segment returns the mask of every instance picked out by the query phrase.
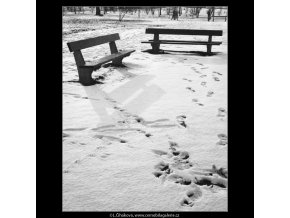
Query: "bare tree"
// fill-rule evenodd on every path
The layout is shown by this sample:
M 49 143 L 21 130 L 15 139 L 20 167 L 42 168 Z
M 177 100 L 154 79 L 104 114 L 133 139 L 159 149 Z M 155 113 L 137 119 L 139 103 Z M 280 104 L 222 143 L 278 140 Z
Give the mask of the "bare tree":
M 146 7 L 145 10 L 146 14 L 148 15 L 150 9 Z
M 101 15 L 100 7 L 96 6 L 96 14 L 94 15 L 98 16 L 102 16 Z
M 199 18 L 199 14 L 202 8 L 201 7 L 197 7 L 196 10 L 196 17 Z
M 119 11 L 119 21 L 121 22 L 126 14 L 129 10 L 129 8 L 125 7 L 118 7 Z

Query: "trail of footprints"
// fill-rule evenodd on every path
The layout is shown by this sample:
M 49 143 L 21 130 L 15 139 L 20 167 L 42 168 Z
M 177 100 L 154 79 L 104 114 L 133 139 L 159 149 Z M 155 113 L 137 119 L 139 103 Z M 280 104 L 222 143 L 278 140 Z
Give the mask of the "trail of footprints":
M 153 174 L 156 178 L 160 178 L 163 182 L 166 180 L 181 185 L 189 186 L 190 188 L 180 202 L 180 206 L 192 207 L 196 201 L 202 197 L 202 191 L 201 187 L 205 185 L 210 187 L 217 186 L 221 188 L 227 188 L 227 170 L 224 168 L 217 168 L 214 164 L 211 169 L 204 169 L 200 171 L 191 170 L 192 174 L 186 175 L 181 174 L 177 171 L 192 169 L 195 165 L 190 160 L 190 156 L 187 151 L 179 150 L 179 145 L 175 142 L 169 141 L 169 148 L 168 152 L 160 150 L 152 149 L 152 152 L 157 155 L 167 158 L 168 162 L 162 161 L 155 165 Z M 139 123 L 144 126 L 156 128 L 173 127 L 177 125 L 171 124 L 161 124 L 170 120 L 166 119 L 161 119 L 153 121 L 146 121 L 142 118 L 129 112 L 117 105 L 116 101 L 108 97 L 104 98 L 112 103 L 114 109 L 118 111 L 122 118 L 118 123 L 120 127 L 125 126 L 125 128 L 118 128 L 114 125 L 108 125 L 90 129 L 99 133 L 93 137 L 107 141 L 118 141 L 121 143 L 127 143 L 127 141 L 118 137 L 100 134 L 105 132 L 128 131 L 136 131 L 145 135 L 145 137 L 150 138 L 152 134 L 142 130 L 139 128 L 128 128 L 130 124 Z M 176 116 L 177 123 L 182 127 L 187 128 L 186 119 L 185 115 Z M 219 140 L 216 144 L 224 146 L 227 145 L 227 136 L 224 134 L 217 134 Z M 217 117 L 225 117 L 227 111 L 223 108 L 219 108 Z M 64 131 L 82 131 L 88 128 L 69 128 Z M 92 158 L 98 156 L 94 151 L 85 156 Z M 100 157 L 104 159 L 111 155 L 108 153 L 103 153 Z M 191 100 L 201 106 L 204 106 L 196 98 Z M 212 91 L 208 91 L 207 97 L 210 97 L 215 93 Z M 80 164 L 82 160 L 78 159 L 72 164 Z M 188 87 L 186 88 L 192 92 L 195 92 L 194 88 Z M 213 76 L 214 81 L 219 81 L 219 77 Z M 66 133 L 63 133 L 63 139 L 70 135 Z M 99 146 L 95 150 L 106 148 L 103 146 Z M 182 79 L 192 83 L 192 80 L 185 78 Z M 65 169 L 63 173 L 69 173 L 69 169 Z M 193 67 L 192 69 L 196 72 L 200 74 L 200 72 Z M 206 83 L 204 80 L 201 85 L 206 87 Z M 213 74 L 223 75 L 217 72 L 213 72 Z M 201 75 L 200 77 L 206 77 L 206 75 Z
M 149 138 L 153 136 L 151 133 L 142 130 L 142 127 L 157 128 L 174 127 L 178 126 L 172 122 L 168 123 L 169 119 L 159 119 L 152 121 L 146 121 L 142 118 L 136 115 L 130 113 L 118 106 L 116 101 L 107 97 L 106 100 L 110 101 L 113 105 L 114 109 L 119 111 L 123 116 L 120 117 L 124 118 L 120 120 L 117 125 L 107 125 L 101 126 L 94 128 L 88 129 L 98 133 L 93 136 L 93 138 L 102 140 L 104 142 L 109 145 L 113 142 L 117 142 L 125 144 L 129 147 L 128 141 L 119 137 L 114 136 L 106 134 L 107 132 L 116 134 L 116 132 L 122 133 L 131 131 L 134 132 L 144 134 L 145 137 Z M 103 159 L 107 158 L 111 154 L 102 153 L 97 155 L 96 150 L 106 147 L 97 147 L 94 151 L 88 154 L 81 158 L 76 160 L 68 167 L 62 172 L 69 173 L 69 168 L 76 166 L 82 162 L 87 158 L 99 157 Z M 176 117 L 177 124 L 185 128 L 187 127 L 185 122 L 186 116 L 182 115 Z M 83 127 L 81 128 L 70 128 L 64 129 L 64 131 L 73 132 L 77 132 L 87 130 L 88 128 Z M 140 124 L 140 128 L 130 128 L 131 124 Z M 63 140 L 65 140 L 70 134 L 63 132 Z M 159 154 L 162 155 L 162 153 Z
M 215 186 L 221 188 L 227 188 L 227 178 L 228 176 L 226 168 L 217 168 L 214 164 L 211 169 L 205 169 L 196 171 L 192 169 L 195 164 L 190 161 L 190 156 L 188 152 L 183 150 L 179 150 L 179 145 L 175 142 L 169 140 L 169 147 L 168 152 L 160 150 L 152 149 L 153 153 L 160 156 L 165 156 L 169 162 L 165 162 L 164 159 L 154 166 L 154 170 L 152 174 L 163 182 L 167 181 L 175 183 L 179 185 L 184 185 L 189 187 L 189 189 L 179 203 L 181 206 L 188 207 L 192 207 L 203 195 L 201 187 L 205 185 L 211 188 Z M 186 173 L 179 173 L 185 170 L 189 170 L 190 174 Z M 218 137 L 225 138 L 226 136 L 221 133 Z
M 216 75 L 215 77 L 216 73 L 218 75 L 222 75 L 221 73 L 214 71 L 212 72 L 212 76 L 215 82 L 216 81 L 220 81 L 220 80 Z M 198 99 L 195 98 L 191 100 L 196 103 L 196 104 L 200 106 L 204 106 L 205 105 L 199 102 L 198 103 Z M 208 97 L 212 97 L 214 93 L 214 92 L 210 90 L 208 91 L 206 96 Z M 202 81 L 200 85 L 204 87 L 207 87 L 207 83 L 206 81 Z M 188 87 L 185 88 L 192 92 L 197 92 L 193 88 L 188 86 Z M 195 73 L 196 73 L 200 74 L 200 70 L 199 72 L 195 67 L 190 68 L 193 69 Z M 183 78 L 183 80 L 190 82 L 192 82 L 192 80 L 187 78 Z M 202 78 L 207 77 L 207 75 L 205 74 L 203 74 L 199 77 Z M 203 68 L 199 68 L 202 69 L 208 69 L 208 67 L 201 67 Z M 203 66 L 203 64 L 199 63 L 196 64 Z M 222 113 L 221 115 L 218 115 L 223 117 Z

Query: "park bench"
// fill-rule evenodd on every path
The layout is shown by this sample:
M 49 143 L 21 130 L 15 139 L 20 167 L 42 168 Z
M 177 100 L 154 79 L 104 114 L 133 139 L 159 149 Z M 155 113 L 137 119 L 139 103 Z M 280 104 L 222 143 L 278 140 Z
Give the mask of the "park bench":
M 112 61 L 113 66 L 122 66 L 122 59 L 130 54 L 136 50 L 128 50 L 118 51 L 115 41 L 120 39 L 119 34 L 115 32 L 115 34 L 106 35 L 72 42 L 67 43 L 70 52 L 73 52 L 79 76 L 79 82 L 86 86 L 95 84 L 97 82 L 91 78 L 92 72 L 100 68 L 104 64 Z M 99 59 L 93 62 L 85 62 L 81 50 L 84 49 L 95 46 L 99 45 L 109 43 L 110 51 L 111 51 L 111 55 L 106 56 Z
M 152 40 L 141 42 L 142 43 L 149 43 L 151 44 L 153 53 L 158 53 L 160 49 L 160 44 L 174 44 L 195 45 L 206 45 L 207 47 L 207 54 L 210 55 L 211 53 L 211 47 L 214 45 L 219 45 L 223 42 L 213 41 L 212 40 L 212 36 L 222 36 L 222 30 L 205 30 L 185 29 L 171 29 L 151 28 L 146 28 L 145 34 L 154 34 L 154 39 Z M 195 35 L 208 36 L 208 41 L 191 41 L 171 40 L 163 40 L 159 39 L 159 34 L 172 35 Z

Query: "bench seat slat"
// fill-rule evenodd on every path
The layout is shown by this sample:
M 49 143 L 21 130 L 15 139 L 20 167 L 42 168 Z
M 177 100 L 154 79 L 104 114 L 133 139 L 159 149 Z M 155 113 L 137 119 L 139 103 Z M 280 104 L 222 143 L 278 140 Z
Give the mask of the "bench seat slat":
M 79 67 L 82 68 L 91 68 L 96 69 L 100 67 L 101 67 L 101 65 L 109 62 L 117 58 L 123 58 L 130 55 L 131 53 L 135 51 L 136 50 L 123 50 L 125 51 L 120 51 L 117 53 L 112 54 L 105 57 L 99 59 L 93 62 L 86 62 L 85 65 Z
M 119 34 L 117 33 L 108 35 L 102 36 L 100 36 L 92 38 L 67 43 L 68 46 L 71 53 L 72 52 L 78 50 L 80 50 L 98 45 L 99 45 L 110 42 L 115 41 L 120 39 Z
M 152 40 L 150 41 L 145 41 L 140 43 L 144 43 L 161 44 L 180 44 L 197 45 L 218 45 L 222 44 L 222 42 L 218 42 L 216 41 L 212 42 L 202 41 L 176 41 L 166 40 L 156 41 L 156 42 Z
M 188 44 L 193 43 L 197 43 L 206 44 L 204 43 L 208 44 L 219 45 L 223 43 L 219 41 L 214 41 L 210 42 L 206 41 L 193 41 L 177 40 L 160 40 L 156 42 L 158 42 L 160 41 L 161 42 L 178 42 L 183 43 L 183 41 L 186 45 L 188 42 Z M 150 42 L 154 42 L 154 40 L 149 40 Z
M 223 32 L 222 30 L 205 30 L 187 29 L 172 29 L 150 28 L 146 28 L 145 34 L 162 34 L 179 35 L 207 35 L 218 36 L 222 36 Z

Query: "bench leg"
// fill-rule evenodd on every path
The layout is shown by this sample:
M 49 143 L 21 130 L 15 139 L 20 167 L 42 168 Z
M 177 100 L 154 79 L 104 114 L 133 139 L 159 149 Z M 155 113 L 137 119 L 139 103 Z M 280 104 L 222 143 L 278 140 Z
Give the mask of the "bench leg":
M 96 84 L 96 81 L 92 79 L 91 75 L 93 71 L 93 69 L 85 68 L 78 68 L 79 79 L 80 83 L 84 85 L 85 86 L 87 86 Z
M 155 54 L 157 54 L 158 53 L 160 48 L 160 44 L 153 43 L 151 44 L 154 55 Z
M 120 66 L 124 66 L 122 63 L 123 58 L 118 58 L 120 59 L 116 59 L 112 61 L 112 65 L 114 66 L 118 66 L 116 67 Z
M 211 49 L 212 45 L 207 45 L 207 54 L 210 55 L 211 55 Z

